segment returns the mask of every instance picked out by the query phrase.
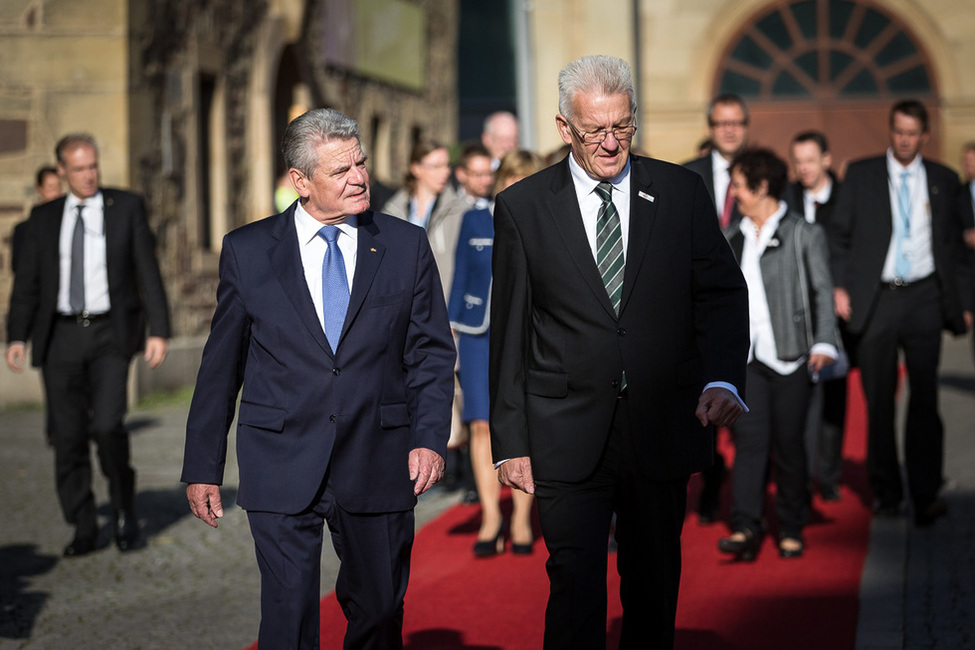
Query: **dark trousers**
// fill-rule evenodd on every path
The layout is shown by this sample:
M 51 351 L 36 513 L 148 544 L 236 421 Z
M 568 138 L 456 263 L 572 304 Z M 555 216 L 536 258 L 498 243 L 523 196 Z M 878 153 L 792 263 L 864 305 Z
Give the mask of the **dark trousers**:
M 632 452 L 628 401 L 619 399 L 612 429 L 599 466 L 589 478 L 579 483 L 537 481 L 535 494 L 542 531 L 549 554 L 546 566 L 551 585 L 545 620 L 544 648 L 548 650 L 597 650 L 606 646 L 607 593 L 606 586 L 608 533 L 612 516 L 616 511 L 617 564 L 621 580 L 620 593 L 623 610 L 620 649 L 673 648 L 681 563 L 680 537 L 685 514 L 688 477 L 665 481 L 650 481 L 642 472 Z
M 909 384 L 909 397 L 904 439 L 904 452 L 911 499 L 916 506 L 925 507 L 936 499 L 942 483 L 944 431 L 938 408 L 938 368 L 940 363 L 942 318 L 938 285 L 932 278 L 896 289 L 882 288 L 860 340 L 858 354 L 862 380 L 868 411 L 868 472 L 870 483 L 878 500 L 885 505 L 897 505 L 904 497 L 895 434 L 895 403 L 898 381 L 898 351 L 903 352 Z
M 343 648 L 348 649 L 388 650 L 402 648 L 403 605 L 408 582 L 415 523 L 413 511 L 359 514 L 344 511 L 326 486 L 318 501 L 308 511 L 295 515 L 250 511 L 248 515 L 261 575 L 261 617 L 258 645 L 261 650 L 304 650 L 320 648 L 320 561 L 323 538 L 323 525 L 327 522 L 334 548 L 341 562 L 335 588 L 336 596 L 348 622 Z
M 805 427 L 805 434 L 808 474 L 810 479 L 817 478 L 821 489 L 838 488 L 842 471 L 842 451 L 846 410 L 847 379 L 844 377 L 817 384 L 813 387 L 810 398 Z
M 761 362 L 753 361 L 746 368 L 749 412 L 742 415 L 732 427 L 736 452 L 733 473 L 733 500 L 731 523 L 734 530 L 746 529 L 756 533 L 761 533 L 770 454 L 774 457 L 776 485 L 776 509 L 780 535 L 794 537 L 800 534 L 809 517 L 809 501 L 805 445 L 803 437 L 805 420 L 811 388 L 807 370 L 804 365 L 790 375 L 780 375 Z
M 101 318 L 86 326 L 71 320 L 61 319 L 56 322 L 43 369 L 43 375 L 47 398 L 51 402 L 54 436 L 56 485 L 63 514 L 67 522 L 76 526 L 80 535 L 94 536 L 97 531 L 96 508 L 91 486 L 90 439 L 95 441 L 101 470 L 108 480 L 111 501 L 114 508 L 131 512 L 133 506 L 135 473 L 130 464 L 129 435 L 123 423 L 127 407 L 126 393 L 129 361 L 116 347 L 109 318 Z

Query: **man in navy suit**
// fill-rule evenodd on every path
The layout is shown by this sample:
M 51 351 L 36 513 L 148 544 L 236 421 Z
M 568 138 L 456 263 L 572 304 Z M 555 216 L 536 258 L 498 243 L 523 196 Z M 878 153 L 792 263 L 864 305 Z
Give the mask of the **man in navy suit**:
M 7 364 L 17 373 L 24 367 L 27 340 L 32 342 L 32 364 L 41 368 L 51 413 L 57 490 L 64 518 L 76 528 L 73 540 L 64 548 L 65 557 L 78 557 L 94 551 L 97 545 L 98 526 L 95 501 L 91 489 L 90 440 L 96 441 L 101 469 L 107 478 L 114 513 L 115 543 L 122 552 L 136 548 L 140 534 L 134 507 L 135 470 L 131 467 L 129 435 L 124 425 L 127 403 L 127 380 L 131 357 L 144 346 L 146 362 L 154 369 L 165 360 L 170 327 L 166 297 L 142 197 L 126 191 L 101 187 L 97 144 L 90 134 L 75 133 L 64 136 L 56 146 L 59 174 L 70 188 L 66 196 L 35 206 L 16 240 L 17 261 L 8 322 Z
M 700 176 L 679 166 L 629 154 L 637 112 L 631 73 L 625 60 L 593 55 L 572 62 L 560 72 L 557 129 L 572 153 L 565 160 L 507 188 L 496 197 L 490 342 L 491 433 L 493 454 L 502 483 L 535 495 L 549 559 L 546 564 L 551 586 L 545 621 L 545 649 L 604 648 L 606 641 L 607 538 L 614 511 L 623 612 L 620 648 L 665 648 L 673 646 L 681 560 L 681 542 L 689 475 L 713 464 L 713 426 L 729 426 L 745 409 L 740 399 L 749 344 L 746 286 L 732 252 L 718 228 L 711 199 Z
M 971 203 L 959 200 L 960 186 L 955 171 L 921 156 L 920 151 L 929 136 L 928 112 L 922 103 L 911 99 L 894 104 L 889 117 L 890 146 L 886 154 L 851 163 L 833 211 L 831 250 L 836 314 L 858 338 L 857 354 L 868 411 L 868 476 L 875 495 L 874 513 L 882 517 L 897 516 L 905 491 L 902 483 L 895 432 L 895 401 L 898 383 L 898 356 L 903 353 L 910 390 L 904 437 L 905 464 L 916 526 L 928 526 L 947 513 L 946 502 L 938 495 L 943 484 L 944 430 L 938 407 L 938 373 L 943 329 L 959 335 L 971 326 L 970 264 L 962 238 L 964 224 L 971 223 Z
M 403 602 L 408 580 L 416 498 L 441 479 L 449 430 L 455 355 L 439 275 L 424 231 L 402 220 L 369 211 L 368 177 L 356 122 L 334 110 L 315 109 L 291 122 L 284 137 L 282 154 L 300 199 L 284 212 L 233 231 L 223 239 L 216 307 L 188 419 L 182 478 L 193 514 L 214 528 L 223 513 L 218 485 L 222 482 L 228 432 L 241 391 L 238 418 L 239 505 L 247 511 L 262 577 L 260 648 L 318 648 L 320 559 L 324 521 L 341 564 L 335 592 L 348 620 L 345 648 L 394 648 L 402 646 Z

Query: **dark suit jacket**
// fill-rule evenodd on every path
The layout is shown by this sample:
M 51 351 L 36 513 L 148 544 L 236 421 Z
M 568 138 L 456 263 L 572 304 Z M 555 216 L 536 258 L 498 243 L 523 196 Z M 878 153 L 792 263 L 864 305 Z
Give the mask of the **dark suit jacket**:
M 138 195 L 118 189 L 102 188 L 108 277 L 111 311 L 110 317 L 115 337 L 123 354 L 130 356 L 142 348 L 145 340 L 147 320 L 150 336 L 170 337 L 170 324 L 166 296 L 155 253 L 155 239 L 148 225 L 143 199 Z M 32 364 L 37 367 L 44 364 L 57 311 L 59 279 L 59 236 L 66 198 L 62 197 L 33 208 L 18 245 L 18 260 L 8 323 L 8 341 L 33 341 Z
M 882 271 L 893 232 L 886 157 L 879 156 L 852 163 L 849 167 L 833 213 L 830 231 L 830 245 L 834 285 L 845 289 L 849 294 L 853 312 L 848 328 L 855 334 L 862 332 L 868 321 L 879 290 Z M 932 243 L 936 277 L 940 288 L 944 328 L 956 334 L 965 333 L 962 310 L 971 308 L 970 268 L 961 233 L 963 220 L 958 197 L 960 188 L 957 175 L 947 167 L 924 159 L 931 213 Z
M 225 237 L 221 254 L 218 299 L 188 419 L 182 482 L 222 484 L 228 432 L 242 385 L 238 417 L 237 452 L 240 474 L 237 501 L 244 509 L 290 514 L 304 511 L 316 497 L 326 474 L 339 505 L 349 512 L 388 512 L 409 510 L 416 502 L 408 471 L 408 453 L 421 446 L 444 455 L 450 428 L 455 353 L 437 269 L 424 230 L 393 217 L 368 211 L 358 216 L 358 252 L 349 306 L 337 353 L 331 351 L 305 282 L 291 205 L 288 211 L 237 229 Z
M 697 173 L 704 179 L 706 187 L 711 199 L 711 203 L 715 210 L 716 215 L 720 218 L 722 211 L 715 204 L 715 195 L 712 157 L 710 153 L 709 154 L 684 163 L 683 166 Z M 729 223 L 729 230 L 736 226 L 741 221 L 742 216 L 738 209 L 737 203 L 733 203 L 731 215 Z
M 832 215 L 836 205 L 841 185 L 835 175 L 830 170 L 829 174 L 833 183 L 831 194 L 827 202 L 817 207 L 815 223 L 820 224 L 828 233 L 831 228 Z M 785 200 L 790 210 L 804 218 L 805 206 L 801 183 L 793 182 L 786 187 L 782 200 Z
M 448 315 L 453 329 L 458 332 L 474 335 L 483 334 L 488 330 L 492 279 L 491 261 L 493 250 L 494 227 L 492 212 L 486 208 L 465 212 L 460 230 L 455 258 L 454 273 L 448 304 Z
M 652 479 L 676 478 L 708 467 L 713 461 L 713 432 L 698 422 L 693 414 L 704 385 L 714 380 L 734 383 L 743 397 L 748 343 L 748 310 L 745 283 L 725 238 L 719 232 L 711 201 L 701 177 L 678 166 L 631 155 L 630 228 L 619 317 L 612 308 L 586 237 L 567 159 L 500 192 L 495 207 L 494 276 L 490 336 L 491 435 L 494 460 L 530 456 L 535 479 L 577 481 L 589 475 L 599 459 L 612 424 L 621 376 L 625 368 L 634 435 L 634 452 Z

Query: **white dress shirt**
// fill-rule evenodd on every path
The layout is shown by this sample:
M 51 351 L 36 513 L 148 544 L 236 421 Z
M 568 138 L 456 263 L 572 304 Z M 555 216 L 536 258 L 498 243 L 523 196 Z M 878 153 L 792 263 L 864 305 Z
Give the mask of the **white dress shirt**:
M 827 175 L 826 182 L 822 188 L 817 192 L 813 192 L 807 189 L 803 191 L 804 209 L 804 217 L 807 222 L 812 223 L 816 223 L 816 216 L 817 204 L 822 205 L 828 202 L 831 196 L 833 185 L 832 179 Z
M 324 333 L 325 330 L 322 285 L 322 270 L 325 253 L 328 247 L 327 241 L 317 234 L 324 225 L 307 213 L 299 202 L 295 210 L 294 217 L 300 255 L 307 287 L 316 309 L 316 313 Z M 343 255 L 350 294 L 354 278 L 357 252 L 357 218 L 352 214 L 343 222 L 335 225 L 341 230 L 336 242 Z
M 69 298 L 73 233 L 77 218 L 77 205 L 83 205 L 82 216 L 84 224 L 84 259 L 85 312 L 96 315 L 107 313 L 111 308 L 107 271 L 106 245 L 104 221 L 104 199 L 100 190 L 96 195 L 83 201 L 69 192 L 66 198 L 59 236 L 59 285 L 57 307 L 59 314 L 72 314 Z
M 920 280 L 934 273 L 935 267 L 931 243 L 931 213 L 926 172 L 919 153 L 907 167 L 900 164 L 894 157 L 892 152 L 889 148 L 887 153 L 888 183 L 892 222 L 892 233 L 881 277 L 882 282 L 891 282 L 897 279 L 895 270 L 896 260 L 896 233 L 901 227 L 901 219 L 898 195 L 901 182 L 901 173 L 906 170 L 909 174 L 907 182 L 910 189 L 911 207 L 909 236 L 904 243 L 904 250 L 910 262 L 910 271 L 907 277 L 898 279 L 910 282 Z
M 603 200 L 595 190 L 600 181 L 592 178 L 586 173 L 570 153 L 569 166 L 579 205 L 586 234 L 594 260 L 596 260 L 597 240 L 597 216 Z M 624 260 L 625 264 L 627 250 L 630 218 L 630 165 L 628 160 L 623 170 L 615 177 L 609 181 L 613 187 L 612 201 L 617 210 L 620 221 Z

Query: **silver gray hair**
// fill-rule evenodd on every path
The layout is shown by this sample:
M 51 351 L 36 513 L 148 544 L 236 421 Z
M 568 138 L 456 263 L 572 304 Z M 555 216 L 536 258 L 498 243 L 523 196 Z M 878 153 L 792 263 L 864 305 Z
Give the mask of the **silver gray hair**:
M 358 122 L 334 109 L 313 109 L 296 118 L 288 125 L 282 140 L 282 153 L 286 167 L 296 169 L 308 178 L 312 178 L 319 164 L 317 147 L 321 144 L 336 139 L 356 138 L 361 143 Z
M 593 55 L 580 58 L 571 62 L 561 70 L 558 77 L 559 97 L 559 113 L 568 120 L 573 119 L 573 101 L 578 93 L 587 93 L 606 95 L 627 94 L 630 99 L 630 108 L 632 115 L 636 117 L 636 106 L 635 91 L 629 64 L 620 58 L 603 55 Z

